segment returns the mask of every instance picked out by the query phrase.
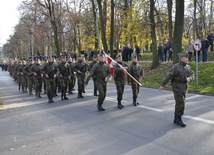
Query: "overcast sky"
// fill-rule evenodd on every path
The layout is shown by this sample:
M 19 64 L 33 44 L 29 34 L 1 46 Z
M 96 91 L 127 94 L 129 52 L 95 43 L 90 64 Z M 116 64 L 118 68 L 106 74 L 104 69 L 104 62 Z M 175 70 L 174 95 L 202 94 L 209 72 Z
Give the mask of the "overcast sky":
M 6 43 L 9 38 L 9 36 L 13 34 L 15 25 L 17 25 L 19 20 L 19 13 L 17 9 L 22 0 L 0 0 L 0 46 L 1 46 Z

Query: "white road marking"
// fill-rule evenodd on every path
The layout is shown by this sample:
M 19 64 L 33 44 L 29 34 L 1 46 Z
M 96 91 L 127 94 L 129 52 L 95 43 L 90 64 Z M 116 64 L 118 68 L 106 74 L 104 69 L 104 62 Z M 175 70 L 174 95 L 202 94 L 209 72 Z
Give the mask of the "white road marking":
M 142 105 L 138 106 L 138 107 L 150 110 L 158 112 L 163 112 L 164 110 L 150 107 L 146 106 L 143 106 Z
M 206 123 L 210 124 L 214 124 L 214 121 L 210 120 L 197 117 L 192 117 L 194 116 L 185 115 L 187 116 L 183 116 L 183 117 L 194 120 Z

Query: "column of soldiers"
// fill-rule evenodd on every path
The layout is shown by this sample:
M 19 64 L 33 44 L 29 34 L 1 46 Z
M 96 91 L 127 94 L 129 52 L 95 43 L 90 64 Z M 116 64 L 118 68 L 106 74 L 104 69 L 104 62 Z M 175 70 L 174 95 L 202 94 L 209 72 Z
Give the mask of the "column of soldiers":
M 61 100 L 68 100 L 66 93 L 72 94 L 74 87 L 76 79 L 75 78 L 75 72 L 77 77 L 78 91 L 78 98 L 83 98 L 84 89 L 87 84 L 91 78 L 93 78 L 94 86 L 94 96 L 98 96 L 97 103 L 97 107 L 98 111 L 105 111 L 103 104 L 106 96 L 107 86 L 107 82 L 110 75 L 109 66 L 105 63 L 106 61 L 105 53 L 101 53 L 98 58 L 95 56 L 92 62 L 88 65 L 84 60 L 82 56 L 80 55 L 77 62 L 73 63 L 71 57 L 67 63 L 65 58 L 61 58 L 60 62 L 58 64 L 54 62 L 52 57 L 49 57 L 47 62 L 40 66 L 40 60 L 35 60 L 35 63 L 33 65 L 31 59 L 26 65 L 26 61 L 15 62 L 14 64 L 9 64 L 9 71 L 13 78 L 14 76 L 14 80 L 18 85 L 18 89 L 24 93 L 27 93 L 27 89 L 29 91 L 29 95 L 33 95 L 32 91 L 34 87 L 36 93 L 36 97 L 41 98 L 42 81 L 45 85 L 45 88 L 47 92 L 48 99 L 48 103 L 54 103 L 53 99 L 56 88 L 57 87 L 56 82 L 58 81 L 61 93 Z M 175 101 L 175 113 L 173 122 L 181 127 L 185 127 L 186 125 L 182 120 L 182 116 L 184 112 L 186 94 L 188 86 L 188 83 L 194 79 L 194 73 L 191 68 L 188 64 L 188 54 L 184 53 L 179 53 L 179 62 L 172 67 L 167 74 L 163 80 L 159 89 L 162 90 L 168 81 L 171 80 Z M 117 91 L 117 99 L 118 101 L 117 106 L 120 110 L 124 107 L 122 104 L 123 95 L 126 81 L 127 80 L 128 84 L 131 85 L 133 98 L 133 107 L 138 105 L 137 99 L 139 92 L 139 83 L 143 77 L 143 73 L 142 66 L 138 64 L 136 55 L 133 55 L 131 59 L 132 61 L 129 66 L 123 62 L 121 57 L 122 56 L 118 55 L 116 61 L 117 61 L 114 65 L 114 79 Z M 87 71 L 91 72 L 86 76 Z
M 53 97 L 57 95 L 56 91 L 58 87 L 58 92 L 61 92 L 61 100 L 68 100 L 67 94 L 73 94 L 75 84 L 77 80 L 78 90 L 77 88 L 78 93 L 77 98 L 84 98 L 83 94 L 85 91 L 85 87 L 92 76 L 94 87 L 94 91 L 93 95 L 98 96 L 97 107 L 98 111 L 105 111 L 103 104 L 106 96 L 107 86 L 107 82 L 110 76 L 108 64 L 106 64 L 106 59 L 104 54 L 100 54 L 99 56 L 95 55 L 92 62 L 88 65 L 85 61 L 82 55 L 79 55 L 78 60 L 75 64 L 69 56 L 68 60 L 67 62 L 65 57 L 63 57 L 56 62 L 55 63 L 53 57 L 48 57 L 46 61 L 42 65 L 39 59 L 35 59 L 34 62 L 30 59 L 26 64 L 26 61 L 24 60 L 15 63 L 11 65 L 10 73 L 18 85 L 18 89 L 24 93 L 29 92 L 29 95 L 33 95 L 33 88 L 35 91 L 35 96 L 38 98 L 42 98 L 41 94 L 42 90 L 42 85 L 44 85 L 44 94 L 47 94 L 48 99 L 48 103 L 54 103 Z M 132 81 L 126 74 L 128 72 L 138 80 L 142 77 L 142 67 L 137 64 L 135 55 L 132 60 L 132 64 L 129 66 L 122 61 L 122 56 L 118 55 L 114 67 L 114 79 L 117 91 L 117 98 L 118 102 L 117 107 L 121 110 L 123 107 L 122 102 L 123 96 L 126 80 L 131 83 L 133 91 L 133 105 L 136 106 L 137 104 L 137 96 L 139 92 L 139 87 L 136 82 Z M 88 76 L 86 77 L 87 72 L 89 72 Z

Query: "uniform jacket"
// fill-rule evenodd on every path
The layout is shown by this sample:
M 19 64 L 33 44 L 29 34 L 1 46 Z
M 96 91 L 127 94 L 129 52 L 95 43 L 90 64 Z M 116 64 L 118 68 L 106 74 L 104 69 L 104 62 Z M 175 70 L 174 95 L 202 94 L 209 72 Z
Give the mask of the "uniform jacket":
M 194 73 L 189 65 L 186 64 L 180 61 L 171 68 L 163 80 L 161 84 L 161 86 L 165 86 L 170 79 L 171 81 L 173 91 L 178 92 L 186 93 L 188 85 L 187 81 L 186 80 L 187 77 L 191 77 L 192 81 L 194 78 Z
M 138 63 L 134 62 L 133 61 L 129 67 L 128 71 L 130 75 L 132 75 L 135 79 L 139 81 L 140 78 L 143 77 L 143 72 L 142 68 Z M 128 76 L 128 83 L 132 82 L 130 83 L 136 83 L 132 78 Z
M 115 84 L 117 81 L 121 81 L 119 82 L 125 83 L 126 75 L 121 67 L 118 66 L 120 65 L 115 64 L 114 67 L 114 76 Z M 128 67 L 127 66 L 125 63 L 121 62 L 116 62 L 119 64 L 124 67 Z
M 87 84 L 90 78 L 93 77 L 95 78 L 95 82 L 97 82 L 106 83 L 105 79 L 107 76 L 108 78 L 110 74 L 109 69 L 108 67 L 104 65 L 104 63 L 99 61 L 99 62 L 96 63 L 90 72 L 90 73 L 87 78 L 85 83 Z

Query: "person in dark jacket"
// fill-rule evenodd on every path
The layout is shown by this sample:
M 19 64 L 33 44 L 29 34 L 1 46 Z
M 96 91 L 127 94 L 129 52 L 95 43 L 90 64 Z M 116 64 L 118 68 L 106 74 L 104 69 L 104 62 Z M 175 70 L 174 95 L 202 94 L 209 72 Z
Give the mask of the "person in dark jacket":
M 208 58 L 207 54 L 209 45 L 209 42 L 206 37 L 204 37 L 201 43 L 202 45 L 201 49 L 202 51 L 202 60 L 203 62 L 207 62 Z

